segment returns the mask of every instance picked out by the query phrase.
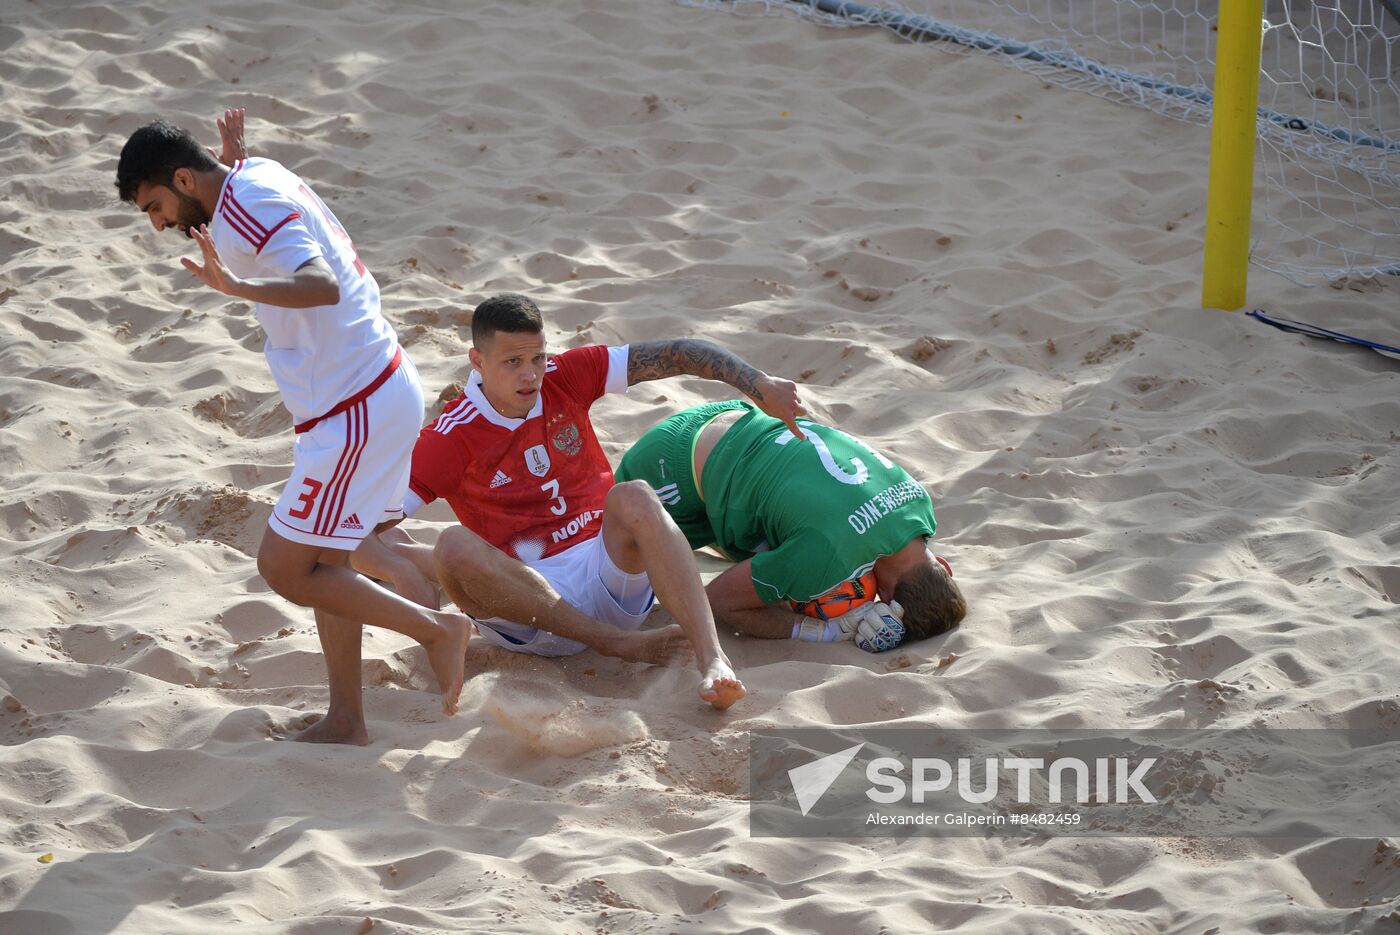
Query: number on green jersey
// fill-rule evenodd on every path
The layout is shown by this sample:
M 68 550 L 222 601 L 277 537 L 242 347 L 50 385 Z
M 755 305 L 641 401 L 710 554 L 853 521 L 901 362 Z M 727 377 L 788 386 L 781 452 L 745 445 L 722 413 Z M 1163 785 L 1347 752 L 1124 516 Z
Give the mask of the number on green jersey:
M 869 477 L 869 471 L 862 459 L 854 456 L 849 460 L 853 470 L 849 471 L 839 464 L 824 440 L 815 432 L 810 430 L 816 425 L 808 420 L 800 420 L 796 423 L 803 429 L 807 439 L 815 449 L 823 466 L 830 475 L 841 483 L 854 486 L 865 483 Z M 887 469 L 892 469 L 896 466 L 883 456 L 858 439 L 827 427 L 822 427 L 828 431 L 836 432 L 868 453 Z M 783 446 L 797 439 L 791 430 L 785 430 L 774 438 L 776 444 Z

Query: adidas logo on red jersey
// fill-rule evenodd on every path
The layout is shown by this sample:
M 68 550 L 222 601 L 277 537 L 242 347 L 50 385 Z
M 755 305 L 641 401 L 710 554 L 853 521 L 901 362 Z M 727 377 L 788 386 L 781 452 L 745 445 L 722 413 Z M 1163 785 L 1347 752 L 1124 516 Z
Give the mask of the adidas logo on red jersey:
M 490 484 L 489 487 L 493 489 L 510 483 L 512 479 L 501 470 L 498 470 Z
M 340 528 L 355 531 L 363 531 L 364 527 L 356 514 L 353 513 L 340 524 Z

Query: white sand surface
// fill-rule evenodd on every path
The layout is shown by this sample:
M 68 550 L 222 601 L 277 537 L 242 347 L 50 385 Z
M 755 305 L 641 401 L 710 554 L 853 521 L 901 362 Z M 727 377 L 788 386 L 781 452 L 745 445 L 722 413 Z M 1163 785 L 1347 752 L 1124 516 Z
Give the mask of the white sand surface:
M 745 19 L 651 3 L 69 3 L 12 1 L 0 8 L 0 796 L 0 930 L 7 935 L 86 933 L 328 933 L 379 932 L 1307 933 L 1394 931 L 1400 876 L 1389 841 L 1087 839 L 792 841 L 749 837 L 747 731 L 775 726 L 1130 727 L 1394 725 L 1398 666 L 1400 365 L 1368 352 L 1286 335 L 1198 305 L 1207 131 L 1063 90 L 985 59 L 782 19 Z M 336 210 L 383 288 L 385 311 L 422 371 L 429 400 L 465 375 L 469 309 L 494 291 L 526 291 L 541 304 L 554 348 L 694 335 L 720 342 L 769 372 L 801 381 L 813 412 L 872 442 L 927 484 L 971 614 L 958 632 L 892 653 L 724 637 L 752 695 L 726 715 L 696 703 L 694 674 L 583 655 L 557 662 L 473 647 L 462 714 L 442 717 L 420 649 L 385 630 L 365 637 L 367 749 L 277 742 L 326 703 L 325 675 L 311 616 L 268 591 L 250 557 L 290 464 L 291 438 L 249 309 L 197 285 L 176 260 L 193 249 L 115 198 L 115 159 L 128 133 L 157 115 L 213 135 L 213 115 L 226 106 L 248 107 L 250 147 L 301 172 Z M 1400 283 L 1305 289 L 1256 271 L 1251 304 L 1397 343 Z M 609 456 L 677 407 L 727 396 L 722 385 L 687 379 L 644 385 L 593 410 Z

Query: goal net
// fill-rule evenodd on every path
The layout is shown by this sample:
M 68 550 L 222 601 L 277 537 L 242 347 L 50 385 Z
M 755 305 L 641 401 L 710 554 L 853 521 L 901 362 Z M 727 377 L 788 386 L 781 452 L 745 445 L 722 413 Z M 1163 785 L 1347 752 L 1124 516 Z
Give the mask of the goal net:
M 1266 0 L 1259 96 L 1251 260 L 1301 283 L 1400 273 L 1400 0 Z M 911 40 L 935 42 L 950 50 L 989 53 L 1056 83 L 1202 125 L 1210 124 L 1218 3 L 1195 0 L 874 0 L 858 3 L 835 0 L 677 0 L 685 6 L 724 10 L 741 15 L 797 15 L 830 27 L 881 25 Z

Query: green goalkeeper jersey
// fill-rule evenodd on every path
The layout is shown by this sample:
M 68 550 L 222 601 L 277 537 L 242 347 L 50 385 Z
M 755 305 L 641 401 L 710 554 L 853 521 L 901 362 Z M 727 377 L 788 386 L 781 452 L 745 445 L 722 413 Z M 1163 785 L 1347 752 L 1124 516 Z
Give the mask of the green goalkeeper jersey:
M 758 594 L 766 603 L 809 600 L 869 571 L 876 559 L 899 550 L 915 537 L 931 537 L 937 529 L 932 504 L 925 490 L 908 473 L 857 439 L 835 429 L 799 419 L 807 440 L 798 441 L 784 424 L 742 401 L 708 404 L 682 412 L 650 430 L 629 451 L 618 468 L 617 480 L 643 479 L 653 487 L 694 548 L 714 544 L 736 562 L 753 557 L 752 576 Z M 704 425 L 725 409 L 746 410 L 709 454 L 699 486 L 688 476 L 694 443 Z

